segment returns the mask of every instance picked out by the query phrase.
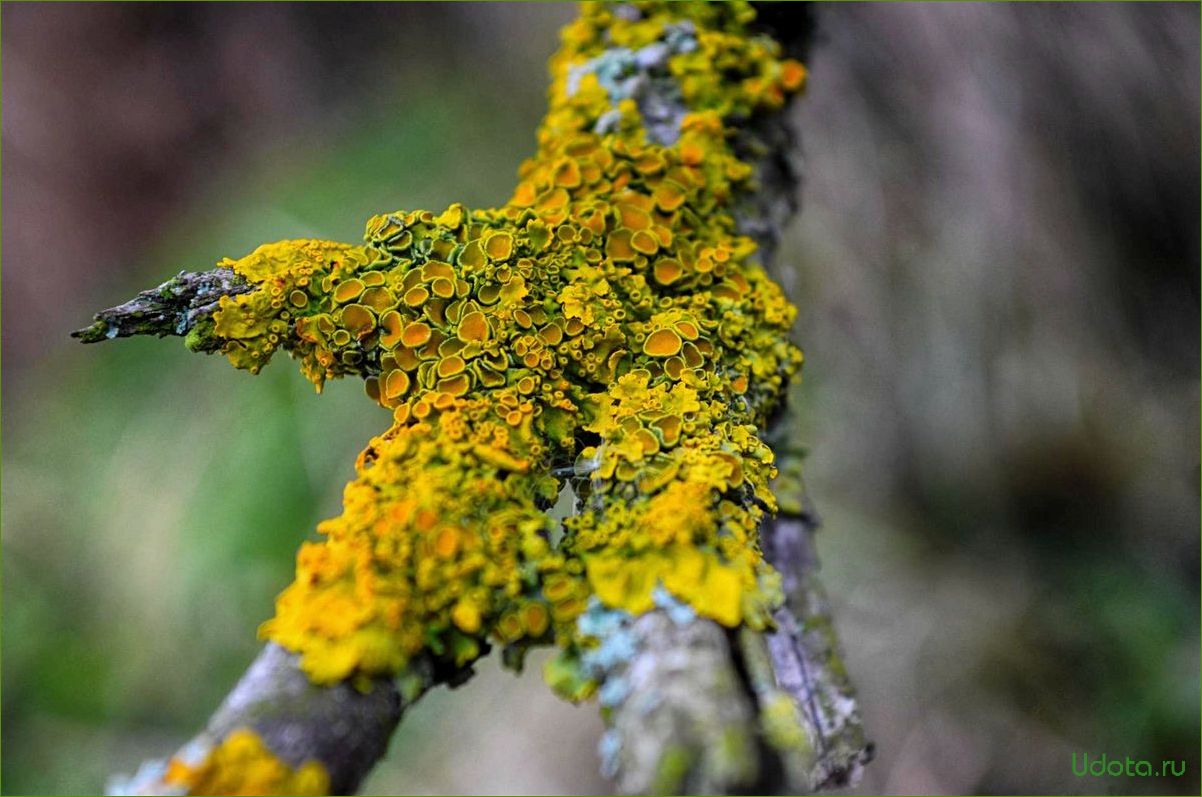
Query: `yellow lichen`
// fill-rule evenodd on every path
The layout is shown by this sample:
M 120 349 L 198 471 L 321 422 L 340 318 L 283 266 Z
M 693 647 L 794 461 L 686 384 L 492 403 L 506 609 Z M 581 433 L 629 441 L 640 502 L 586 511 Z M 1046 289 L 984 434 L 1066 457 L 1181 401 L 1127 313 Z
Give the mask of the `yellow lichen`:
M 778 597 L 777 579 L 758 548 L 757 527 L 773 506 L 771 452 L 757 435 L 802 360 L 786 334 L 796 312 L 754 259 L 755 243 L 737 232 L 732 206 L 739 192 L 753 191 L 752 170 L 731 149 L 731 122 L 776 109 L 805 82 L 804 66 L 781 58 L 778 45 L 747 27 L 754 15 L 747 4 L 643 3 L 637 20 L 617 16 L 608 4 L 587 3 L 551 63 L 550 109 L 509 203 L 495 209 L 395 212 L 370 218 L 362 245 L 296 240 L 268 245 L 229 265 L 256 289 L 221 301 L 214 325 L 233 364 L 256 372 L 282 346 L 319 388 L 326 378 L 355 374 L 367 380 L 367 394 L 393 412 L 394 425 L 362 452 L 340 516 L 319 526 L 324 539 L 301 548 L 295 582 L 283 592 L 261 634 L 302 655 L 302 666 L 319 683 L 397 670 L 422 651 L 463 664 L 493 642 L 516 646 L 550 638 L 568 648 L 583 644 L 575 623 L 590 596 L 635 613 L 651 608 L 657 586 L 722 624 L 764 626 Z M 614 93 L 589 65 L 612 47 L 635 49 L 681 37 L 663 69 L 689 109 L 671 146 L 651 140 L 635 100 Z M 544 510 L 557 498 L 563 465 L 573 463 L 585 510 L 569 520 L 557 545 Z
M 324 795 L 330 793 L 329 777 L 324 767 L 316 761 L 306 762 L 294 770 L 275 756 L 253 730 L 239 729 L 230 733 L 220 744 L 208 751 L 199 762 L 189 762 L 178 756 L 169 760 L 164 780 L 171 786 L 184 789 L 186 794 L 203 795 Z

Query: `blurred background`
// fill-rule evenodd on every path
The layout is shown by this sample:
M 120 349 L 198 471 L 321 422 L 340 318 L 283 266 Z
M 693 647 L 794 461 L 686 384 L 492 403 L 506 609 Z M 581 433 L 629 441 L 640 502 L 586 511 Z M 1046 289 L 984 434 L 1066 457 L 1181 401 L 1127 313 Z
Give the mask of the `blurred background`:
M 1194 4 L 820 6 L 809 93 L 793 110 L 806 153 L 803 212 L 788 231 L 779 273 L 801 311 L 795 333 L 808 354 L 797 435 L 809 446 L 808 489 L 825 521 L 819 553 L 877 757 L 857 790 L 869 793 L 1199 793 L 1199 10 Z M 5 4 L 2 9 L 3 417 L 3 792 L 90 793 L 147 757 L 167 755 L 198 729 L 258 650 L 253 631 L 291 575 L 294 550 L 319 519 L 336 514 L 357 450 L 389 421 L 352 383 L 331 384 L 320 398 L 283 358 L 254 380 L 217 359 L 189 355 L 176 340 L 135 340 L 84 348 L 66 336 L 97 312 L 184 269 L 203 269 L 269 240 L 310 236 L 356 241 L 369 214 L 399 208 L 494 205 L 506 199 L 544 106 L 545 62 L 573 8 L 561 5 Z M 541 683 L 537 664 L 518 678 L 490 664 L 465 688 L 432 694 L 408 714 L 365 793 L 599 793 L 596 707 L 559 703 Z M 1075 778 L 1071 753 L 1186 762 L 1184 778 Z

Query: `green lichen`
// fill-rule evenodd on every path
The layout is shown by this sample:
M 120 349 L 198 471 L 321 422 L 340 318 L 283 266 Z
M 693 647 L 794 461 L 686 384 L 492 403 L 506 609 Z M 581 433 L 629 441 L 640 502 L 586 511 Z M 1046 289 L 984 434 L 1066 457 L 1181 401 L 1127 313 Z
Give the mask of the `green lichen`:
M 759 708 L 760 723 L 766 740 L 776 750 L 790 753 L 798 760 L 807 761 L 813 758 L 813 748 L 805 731 L 798 720 L 797 707 L 789 696 L 783 693 L 776 693 Z
M 694 756 L 690 748 L 682 745 L 674 745 L 666 748 L 658 763 L 653 790 L 657 794 L 676 794 L 681 792 L 684 781 L 694 764 Z
M 589 693 L 588 678 L 571 667 L 591 641 L 576 624 L 590 597 L 635 615 L 651 609 L 657 588 L 723 625 L 763 627 L 780 599 L 779 580 L 759 551 L 756 528 L 775 503 L 767 484 L 774 474 L 773 454 L 757 435 L 803 359 L 786 335 L 796 312 L 754 259 L 755 243 L 737 231 L 732 209 L 737 194 L 753 190 L 751 166 L 735 157 L 731 126 L 780 107 L 804 83 L 804 67 L 781 57 L 776 43 L 749 30 L 754 15 L 748 4 L 639 3 L 637 20 L 619 16 L 611 5 L 587 3 L 551 62 L 550 108 L 512 198 L 500 208 L 385 213 L 369 219 L 362 245 L 306 240 L 267 244 L 242 259 L 223 261 L 253 290 L 221 299 L 211 327 L 195 327 L 188 344 L 196 349 L 215 342 L 235 366 L 257 373 L 277 350 L 287 351 L 319 389 L 326 379 L 357 375 L 371 398 L 393 411 L 393 425 L 362 452 L 340 516 L 320 525 L 323 540 L 301 547 L 295 578 L 260 633 L 302 656 L 302 666 L 318 683 L 400 670 L 420 652 L 464 666 L 494 642 L 517 653 L 529 645 L 554 642 L 565 650 L 549 676 L 573 698 Z M 669 144 L 652 135 L 635 89 L 623 84 L 626 60 L 650 59 L 656 81 L 673 83 L 684 108 Z M 568 476 L 583 506 L 555 546 L 546 510 Z

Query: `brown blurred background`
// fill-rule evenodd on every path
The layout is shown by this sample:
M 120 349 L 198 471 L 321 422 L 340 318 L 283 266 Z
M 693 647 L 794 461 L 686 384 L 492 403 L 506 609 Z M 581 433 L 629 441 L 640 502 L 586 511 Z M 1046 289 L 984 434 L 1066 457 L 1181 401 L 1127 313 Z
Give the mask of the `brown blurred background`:
M 978 5 L 822 5 L 809 92 L 794 112 L 805 146 L 803 213 L 788 232 L 780 274 L 801 311 L 796 335 L 808 353 L 799 434 L 811 448 L 808 487 L 826 523 L 819 542 L 850 666 L 878 754 L 858 792 L 1197 793 L 1199 757 L 1199 9 L 1192 4 Z M 335 513 L 357 449 L 387 422 L 353 384 L 334 384 L 318 398 L 284 360 L 255 380 L 169 341 L 132 340 L 84 349 L 65 336 L 91 315 L 185 268 L 199 269 L 265 241 L 306 235 L 355 240 L 370 213 L 397 208 L 491 205 L 505 199 L 543 108 L 546 60 L 573 8 L 559 4 L 307 4 L 5 4 L 0 11 L 3 87 L 3 792 L 89 793 L 146 757 L 166 755 L 198 728 L 258 649 L 252 632 L 291 573 L 292 553 L 317 520 Z M 491 666 L 464 689 L 433 694 L 408 715 L 366 793 L 599 793 L 609 788 L 596 774 L 597 710 L 558 703 L 534 669 L 518 679 Z M 1182 779 L 1076 778 L 1071 753 L 1186 762 Z

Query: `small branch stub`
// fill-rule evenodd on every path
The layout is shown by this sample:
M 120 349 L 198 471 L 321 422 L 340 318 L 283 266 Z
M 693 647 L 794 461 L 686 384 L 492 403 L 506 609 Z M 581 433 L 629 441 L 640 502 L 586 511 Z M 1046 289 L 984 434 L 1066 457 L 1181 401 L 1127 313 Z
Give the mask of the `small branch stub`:
M 221 341 L 210 334 L 203 333 L 222 296 L 233 296 L 251 291 L 252 286 L 230 268 L 221 267 L 205 272 L 181 272 L 175 277 L 154 289 L 143 291 L 129 301 L 97 313 L 93 324 L 70 335 L 84 343 L 95 343 L 116 338 L 138 335 L 171 336 L 188 336 L 188 347 L 195 351 L 214 351 L 221 347 Z

